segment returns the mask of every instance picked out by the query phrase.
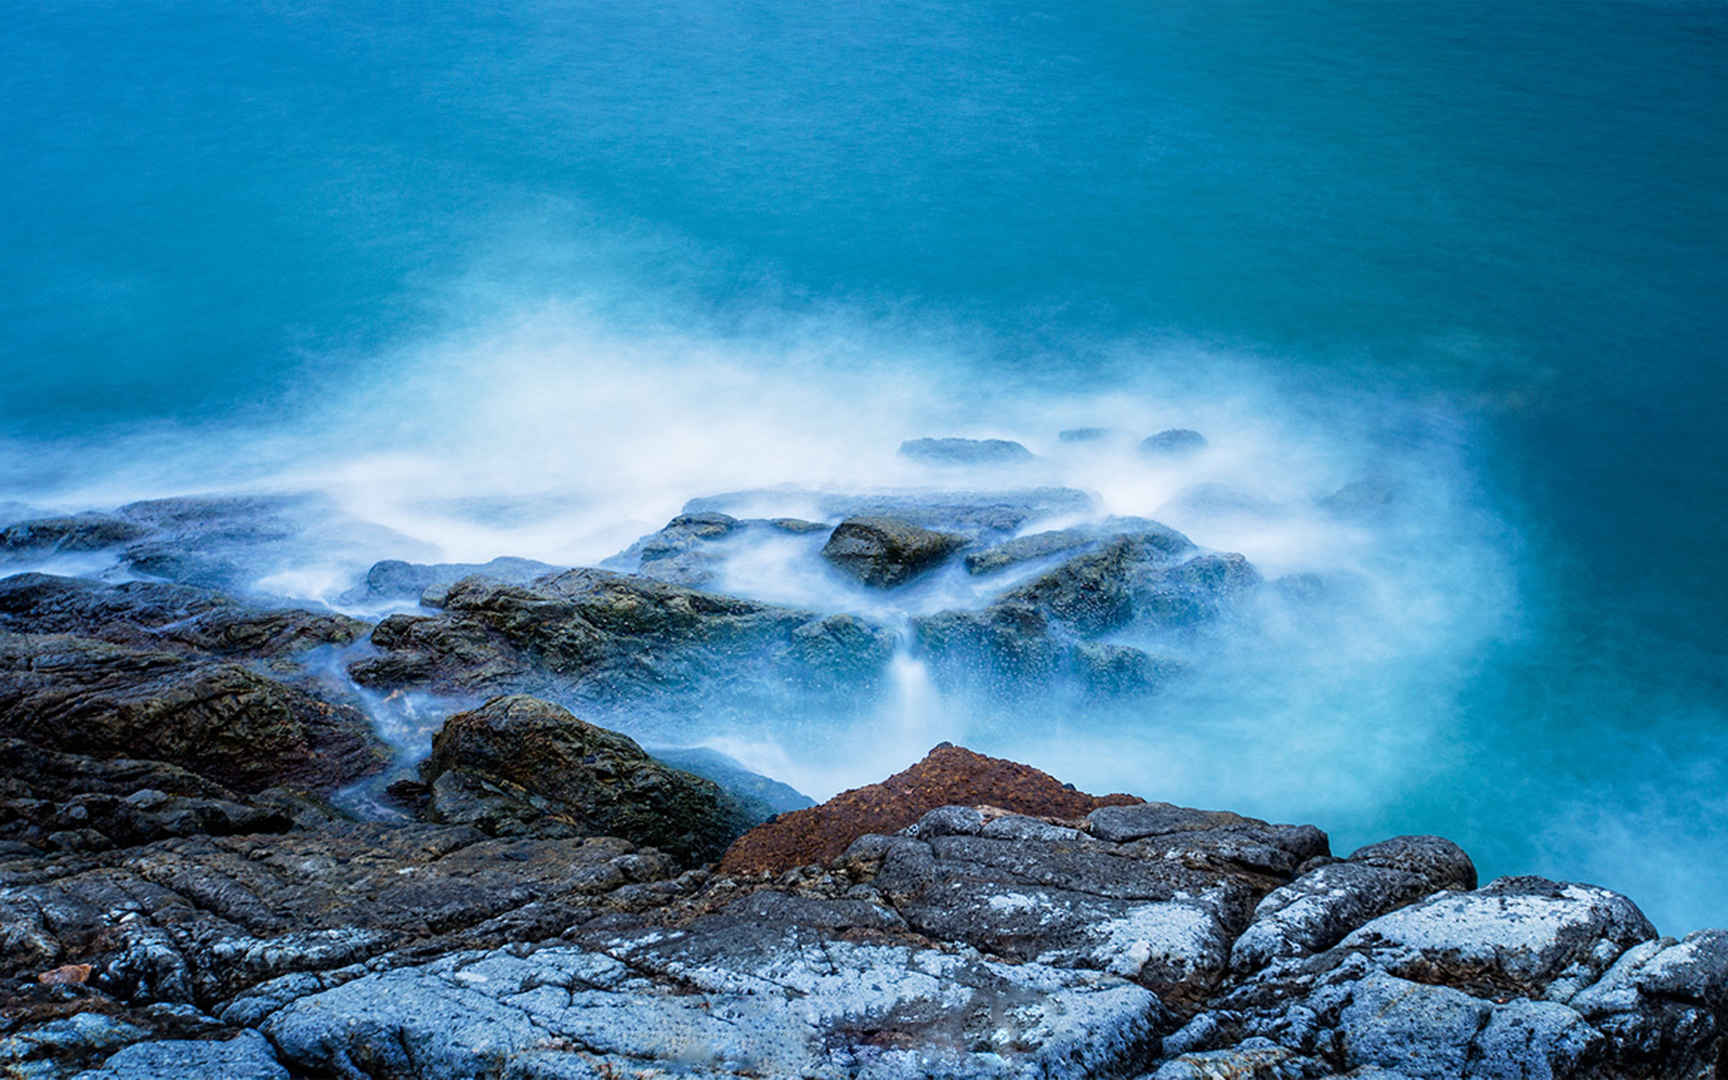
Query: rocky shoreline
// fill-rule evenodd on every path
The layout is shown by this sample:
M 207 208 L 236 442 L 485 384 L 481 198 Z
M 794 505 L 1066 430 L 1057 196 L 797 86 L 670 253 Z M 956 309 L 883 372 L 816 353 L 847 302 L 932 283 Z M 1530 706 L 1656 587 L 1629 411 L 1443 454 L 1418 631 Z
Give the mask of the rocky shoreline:
M 1248 562 L 1145 519 L 1072 520 L 1087 496 L 1061 489 L 851 496 L 752 491 L 702 501 L 601 568 L 387 561 L 358 567 L 349 597 L 380 608 L 375 619 L 270 598 L 260 584 L 306 550 L 376 551 L 381 532 L 299 496 L 163 500 L 98 514 L 16 521 L 0 530 L 0 558 L 89 560 L 79 573 L 22 571 L 0 580 L 0 1076 L 37 1078 L 733 1077 L 1578 1078 L 1716 1078 L 1728 1056 L 1728 930 L 1662 938 L 1631 900 L 1599 887 L 1518 876 L 1480 884 L 1467 853 L 1441 837 L 1395 837 L 1343 855 L 1320 829 L 1077 790 L 1034 769 L 944 744 L 907 770 L 819 805 L 709 754 L 658 759 L 603 723 L 623 710 L 742 712 L 790 692 L 809 710 L 854 708 L 909 646 L 944 685 L 975 693 L 1152 694 L 1205 652 L 1191 645 L 1253 603 L 1299 604 L 1336 582 L 1263 578 Z M 716 592 L 741 552 L 775 544 L 863 590 L 947 589 L 902 625 Z M 420 729 L 386 741 L 380 713 L 419 701 Z M 929 460 L 1016 454 L 947 443 L 907 451 Z M 1204 446 L 1180 432 L 1145 452 L 1192 455 Z

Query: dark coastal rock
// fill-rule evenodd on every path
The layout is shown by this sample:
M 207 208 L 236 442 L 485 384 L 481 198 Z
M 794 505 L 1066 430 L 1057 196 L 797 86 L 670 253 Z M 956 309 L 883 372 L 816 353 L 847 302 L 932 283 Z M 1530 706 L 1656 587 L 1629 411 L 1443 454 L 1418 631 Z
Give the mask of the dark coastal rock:
M 1059 441 L 1063 443 L 1083 444 L 1100 442 L 1120 437 L 1120 432 L 1115 429 L 1102 427 L 1083 427 L 1061 430 L 1058 434 Z
M 906 440 L 900 446 L 898 452 L 901 456 L 927 464 L 946 465 L 1000 466 L 1026 463 L 1034 459 L 1034 455 L 1023 445 L 1017 442 L 999 439 L 975 439 L 947 437 Z
M 1166 429 L 1148 437 L 1139 444 L 1139 452 L 1144 456 L 1156 458 L 1182 458 L 1196 454 L 1208 447 L 1208 442 L 1202 434 L 1190 429 Z
M 1728 930 L 1658 939 L 1631 901 L 1595 886 L 1504 878 L 1478 890 L 1467 855 L 1438 837 L 1397 837 L 1333 861 L 1320 829 L 1122 797 L 1097 800 L 1027 768 L 944 746 L 905 774 L 762 826 L 732 848 L 774 857 L 756 873 L 685 871 L 670 856 L 604 837 L 489 837 L 467 826 L 320 819 L 279 834 L 187 835 L 104 851 L 0 852 L 0 1068 L 25 1076 L 135 1078 L 183 1067 L 234 1076 L 550 1077 L 652 1074 L 843 1077 L 984 1076 L 1409 1080 L 1713 1080 L 1725 1047 L 1720 1018 L 1728 1000 Z M 501 770 L 528 759 L 563 770 L 598 769 L 613 747 L 571 764 L 562 742 L 570 723 L 549 705 L 516 701 L 556 754 L 504 738 L 481 754 Z M 49 766 L 67 785 L 123 783 L 88 762 Z M 1284 943 L 1244 966 L 1255 941 Z
M 380 622 L 371 636 L 381 655 L 356 662 L 350 669 L 359 683 L 378 687 L 421 686 L 441 693 L 464 694 L 544 690 L 588 701 L 658 703 L 701 691 L 708 704 L 782 699 L 788 686 L 818 694 L 857 694 L 877 683 L 893 649 L 893 635 L 849 617 L 828 616 L 689 589 L 637 576 L 583 568 L 521 587 L 470 577 L 451 587 L 441 615 L 393 616 Z
M 924 528 L 981 537 L 1006 537 L 1039 520 L 1087 514 L 1095 509 L 1095 499 L 1083 491 L 1058 486 L 999 491 L 932 491 L 920 490 L 867 494 L 841 494 L 794 488 L 764 488 L 692 499 L 683 507 L 686 514 L 721 512 L 740 517 L 772 517 L 788 515 L 813 515 L 829 522 L 854 517 L 890 517 Z
M 35 633 L 69 633 L 148 649 L 176 648 L 218 655 L 270 659 L 288 657 L 318 646 L 348 644 L 363 636 L 369 625 L 348 616 L 293 608 L 274 608 L 236 600 L 213 589 L 163 582 L 136 581 L 115 585 L 93 580 L 32 573 L 0 579 L 0 628 Z
M 943 683 L 960 686 L 975 686 L 990 692 L 1007 694 L 1048 679 L 1059 669 L 1063 647 L 1050 635 L 1050 624 L 1042 612 L 1028 604 L 996 603 L 980 611 L 947 611 L 913 619 L 911 625 L 920 656 L 928 659 Z
M 896 519 L 879 517 L 860 517 L 846 520 L 836 527 L 822 550 L 822 555 L 829 562 L 865 584 L 882 588 L 903 584 L 946 559 L 949 555 L 968 541 L 963 536 L 924 529 Z
M 676 769 L 713 781 L 725 791 L 748 804 L 760 804 L 772 815 L 806 808 L 815 805 L 815 801 L 789 785 L 751 771 L 730 756 L 706 747 L 656 747 L 651 752 L 653 757 Z
M 1099 695 L 1119 696 L 1154 692 L 1189 673 L 1192 667 L 1181 661 L 1152 655 L 1143 650 L 1129 646 L 1095 642 L 1082 642 L 1075 645 L 1072 651 L 1074 667 L 1082 685 L 1088 692 Z
M 434 591 L 432 606 L 437 606 L 446 588 L 463 578 L 476 575 L 511 584 L 525 584 L 544 575 L 560 572 L 563 568 L 529 559 L 510 557 L 500 557 L 481 564 L 457 563 L 420 564 L 396 560 L 383 560 L 372 565 L 358 588 L 343 598 L 354 603 L 385 600 L 419 600 L 430 590 Z
M 1111 539 L 1171 533 L 1165 526 L 1143 518 L 1111 517 L 1102 522 L 1022 536 L 967 553 L 963 561 L 971 574 L 987 574 L 1058 554 L 1092 549 Z M 1184 539 L 1173 550 L 1189 550 L 1193 547 Z
M 1076 818 L 1103 804 L 1138 801 L 1127 795 L 1095 797 L 1076 790 L 1035 769 L 943 743 L 920 762 L 882 782 L 844 792 L 818 806 L 783 815 L 750 831 L 731 846 L 721 861 L 722 872 L 743 873 L 775 872 L 832 858 L 865 833 L 897 830 L 912 824 L 930 810 L 950 804 L 984 803 L 1021 813 Z
M 141 756 L 174 763 L 240 792 L 252 792 L 283 783 L 323 792 L 379 769 L 385 756 L 366 716 L 350 706 L 325 701 L 306 691 L 232 663 L 216 662 L 178 652 L 138 649 L 71 635 L 0 633 L 0 735 L 62 752 L 100 756 Z
M 682 513 L 659 531 L 641 539 L 614 558 L 607 560 L 607 566 L 645 575 L 675 584 L 698 588 L 714 584 L 723 560 L 721 554 L 712 549 L 712 542 L 737 535 L 747 527 L 744 522 L 722 512 Z
M 99 513 L 87 513 L 78 515 L 31 519 L 13 523 L 0 530 L 0 552 L 19 553 L 92 552 L 132 542 L 151 534 L 151 526 L 118 516 Z
M 1037 578 L 1002 595 L 999 602 L 1023 604 L 1044 612 L 1052 621 L 1083 637 L 1123 627 L 1137 618 L 1169 623 L 1174 599 L 1186 597 L 1195 614 L 1251 580 L 1252 571 L 1241 556 L 1204 555 L 1180 562 L 1194 547 L 1181 533 L 1162 527 L 1119 537 L 1096 550 L 1078 555 Z M 1217 573 L 1220 565 L 1235 573 Z
M 554 824 L 582 836 L 618 836 L 695 863 L 716 859 L 737 836 L 773 813 L 765 806 L 730 797 L 716 783 L 664 765 L 623 735 L 585 723 L 561 707 L 524 695 L 496 698 L 480 708 L 451 717 L 437 735 L 421 776 L 431 789 L 430 814 L 434 820 L 475 826 L 492 835 L 534 833 Z
M 109 852 L 0 863 L 0 974 L 31 976 L 67 964 L 89 964 L 88 991 L 133 1006 L 157 1002 L 195 1004 L 243 1024 L 275 994 L 317 989 L 320 974 L 407 948 L 461 948 L 548 937 L 583 918 L 640 905 L 642 897 L 628 886 L 666 881 L 662 896 L 678 894 L 672 860 L 613 838 L 488 838 L 475 829 L 436 825 L 333 822 L 317 830 L 294 830 L 278 836 L 196 836 Z

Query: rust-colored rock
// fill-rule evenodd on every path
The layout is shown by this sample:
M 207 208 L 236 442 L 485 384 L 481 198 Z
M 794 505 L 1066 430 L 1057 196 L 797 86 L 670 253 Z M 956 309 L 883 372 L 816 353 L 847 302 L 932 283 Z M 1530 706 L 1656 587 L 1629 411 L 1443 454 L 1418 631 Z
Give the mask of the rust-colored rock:
M 928 811 L 945 805 L 992 806 L 1021 814 L 1077 820 L 1101 806 L 1136 804 L 1144 800 L 1123 793 L 1097 797 L 1077 790 L 1036 769 L 945 743 L 934 748 L 923 760 L 881 782 L 843 792 L 821 805 L 784 814 L 742 835 L 727 851 L 718 868 L 725 873 L 778 872 L 835 858 L 861 835 L 892 833 L 913 824 Z
M 93 971 L 91 964 L 69 964 L 38 974 L 38 983 L 46 985 L 85 984 Z

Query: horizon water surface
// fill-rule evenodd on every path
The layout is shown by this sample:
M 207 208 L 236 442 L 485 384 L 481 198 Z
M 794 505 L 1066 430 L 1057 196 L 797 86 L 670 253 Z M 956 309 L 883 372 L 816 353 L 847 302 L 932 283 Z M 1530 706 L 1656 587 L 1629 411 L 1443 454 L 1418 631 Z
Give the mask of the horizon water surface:
M 1634 896 L 1666 934 L 1728 921 L 1726 476 L 1728 381 L 1728 9 L 1715 2 L 1255 0 L 1157 5 L 899 2 L 843 9 L 779 3 L 224 4 L 193 2 L 17 4 L 0 56 L 7 245 L 0 257 L 0 499 L 69 510 L 199 490 L 320 490 L 434 558 L 597 562 L 662 524 L 690 497 L 758 485 L 885 486 L 930 480 L 892 453 L 903 437 L 955 434 L 1017 438 L 1045 457 L 1028 477 L 1092 490 L 1107 512 L 1154 515 L 1192 483 L 1223 482 L 1283 508 L 1273 521 L 1196 513 L 1172 522 L 1207 547 L 1245 552 L 1267 574 L 1346 569 L 1371 582 L 1369 602 L 1321 631 L 1267 621 L 1215 655 L 1206 677 L 1150 706 L 1050 717 L 944 701 L 907 668 L 889 713 L 851 731 L 765 721 L 759 728 L 659 733 L 717 746 L 818 796 L 902 766 L 942 737 L 1033 763 L 1079 785 L 1321 824 L 1341 850 L 1395 833 L 1439 832 L 1463 843 L 1484 871 L 1596 881 Z M 1190 468 L 1063 451 L 1057 430 L 1200 428 L 1214 449 Z M 1390 472 L 1417 494 L 1402 513 L 1372 526 L 1340 526 L 1304 509 L 1347 482 Z M 830 608 L 869 603 L 774 560 L 735 571 L 740 592 Z M 283 594 L 334 601 L 355 568 L 312 564 L 266 585 Z

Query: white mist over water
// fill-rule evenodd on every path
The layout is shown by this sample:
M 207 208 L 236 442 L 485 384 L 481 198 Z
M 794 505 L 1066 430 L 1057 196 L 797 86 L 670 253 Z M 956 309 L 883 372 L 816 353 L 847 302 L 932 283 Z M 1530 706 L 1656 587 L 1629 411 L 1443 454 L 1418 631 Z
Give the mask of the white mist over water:
M 1516 596 L 1504 533 L 1477 499 L 1459 424 L 1443 406 L 1416 407 L 1365 388 L 1290 387 L 1266 361 L 1193 346 L 1116 344 L 1144 373 L 1128 385 L 1052 387 L 1047 379 L 980 374 L 973 345 L 895 347 L 890 331 L 841 318 L 746 335 L 691 328 L 620 332 L 578 308 L 555 307 L 381 357 L 312 408 L 263 426 L 144 432 L 99 447 L 61 446 L 63 483 L 11 494 L 55 510 L 109 507 L 135 498 L 214 490 L 324 492 L 348 516 L 389 529 L 375 547 L 331 559 L 315 552 L 257 583 L 262 590 L 335 605 L 374 559 L 479 562 L 510 554 L 562 565 L 593 565 L 664 525 L 691 497 L 764 487 L 763 512 L 820 519 L 816 494 L 892 490 L 998 490 L 1050 485 L 1079 488 L 1095 497 L 1093 517 L 1149 516 L 1182 530 L 1205 549 L 1243 552 L 1267 579 L 1308 572 L 1348 576 L 1349 600 L 1301 616 L 1269 598 L 1194 642 L 1163 643 L 1195 664 L 1195 675 L 1151 700 L 1095 706 L 993 703 L 943 696 L 903 635 L 879 710 L 853 722 L 787 711 L 741 727 L 696 716 L 604 719 L 646 742 L 710 746 L 818 798 L 898 771 L 943 739 L 1032 763 L 1076 785 L 1371 830 L 1392 793 L 1420 783 L 1449 745 L 1448 693 L 1482 645 L 1515 624 Z M 1041 565 L 975 578 L 953 564 L 897 591 L 866 590 L 819 559 L 824 532 L 755 545 L 724 565 L 720 590 L 817 611 L 850 611 L 891 627 L 944 608 L 979 607 Z M 932 467 L 897 455 L 902 439 L 944 435 L 1017 439 L 1039 456 L 1014 468 Z M 1316 500 L 1365 477 L 1399 489 L 1399 501 L 1378 518 L 1327 514 Z M 1203 431 L 1211 448 L 1188 460 L 1151 460 L 1135 451 L 1141 437 L 1172 426 Z M 374 703 L 397 741 L 422 738 L 423 702 Z M 1120 434 L 1094 443 L 1062 442 L 1059 431 L 1102 426 Z M 1027 532 L 1076 523 L 1050 519 Z

